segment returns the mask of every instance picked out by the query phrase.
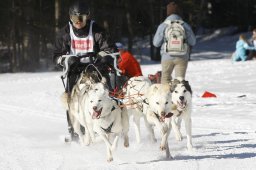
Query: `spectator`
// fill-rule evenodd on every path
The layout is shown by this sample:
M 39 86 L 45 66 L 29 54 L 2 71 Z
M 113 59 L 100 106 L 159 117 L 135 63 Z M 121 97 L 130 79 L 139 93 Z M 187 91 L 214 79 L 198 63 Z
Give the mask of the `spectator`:
M 246 50 L 256 50 L 256 48 L 248 45 L 248 43 L 243 34 L 242 33 L 239 37 L 239 39 L 236 43 L 236 50 L 233 56 L 233 61 L 244 61 L 248 60 L 248 56 L 246 54 Z
M 118 65 L 120 69 L 121 70 L 123 75 L 127 76 L 129 78 L 133 77 L 142 76 L 142 73 L 140 65 L 133 55 L 132 54 L 132 53 L 125 49 L 122 43 L 118 42 L 117 41 L 116 46 L 120 53 L 120 57 L 118 61 Z
M 167 10 L 167 17 L 164 22 L 159 25 L 157 30 L 154 36 L 153 43 L 154 46 L 159 47 L 161 46 L 161 64 L 162 68 L 161 83 L 169 83 L 172 79 L 172 73 L 175 69 L 175 76 L 185 78 L 186 71 L 191 47 L 195 45 L 196 39 L 194 34 L 190 26 L 185 22 L 182 19 L 178 14 L 180 9 L 179 0 L 167 0 L 166 4 Z M 172 27 L 175 29 L 168 29 Z M 175 32 L 171 30 L 178 30 Z M 179 34 L 175 33 L 179 32 Z
M 256 47 L 256 27 L 254 30 L 253 28 L 252 35 L 252 36 L 250 40 L 249 41 L 250 46 Z M 250 60 L 254 58 L 256 58 L 256 51 L 252 50 L 249 50 L 248 60 Z

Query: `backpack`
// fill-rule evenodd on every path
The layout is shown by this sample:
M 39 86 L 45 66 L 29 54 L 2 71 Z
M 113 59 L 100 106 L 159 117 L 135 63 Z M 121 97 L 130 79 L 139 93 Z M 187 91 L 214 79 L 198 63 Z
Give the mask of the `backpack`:
M 167 20 L 163 22 L 166 24 L 167 24 L 164 35 L 165 41 L 165 52 L 170 55 L 177 56 L 183 56 L 187 54 L 189 49 L 188 50 L 188 45 L 186 41 L 186 35 L 185 30 L 183 26 L 184 22 L 181 20 L 177 20 L 169 21 L 171 20 Z

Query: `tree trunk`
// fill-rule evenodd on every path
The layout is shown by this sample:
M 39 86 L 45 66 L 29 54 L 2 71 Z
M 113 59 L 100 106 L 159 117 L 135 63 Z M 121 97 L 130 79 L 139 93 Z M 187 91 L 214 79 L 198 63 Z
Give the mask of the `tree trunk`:
M 16 52 L 16 32 L 15 30 L 16 24 L 15 7 L 15 0 L 12 0 L 12 5 L 11 10 L 12 8 L 11 12 L 12 11 L 11 15 L 13 19 L 13 22 L 11 23 L 10 40 L 11 53 L 10 64 L 10 68 L 11 72 L 16 72 L 17 70 L 17 62 L 16 57 L 17 59 Z
M 60 0 L 55 0 L 55 32 L 57 33 L 59 31 L 60 17 L 60 12 L 61 14 L 60 7 L 61 9 L 60 2 L 61 4 Z
M 133 41 L 133 33 L 132 20 L 130 12 L 130 1 L 125 1 L 126 13 L 126 17 L 128 29 L 128 34 L 129 32 L 128 37 L 128 50 L 131 51 L 132 51 Z
M 157 61 L 161 60 L 160 49 L 161 48 L 154 47 L 153 42 L 153 37 L 155 32 L 156 32 L 155 28 L 156 22 L 156 18 L 154 16 L 156 15 L 154 15 L 151 17 L 151 21 L 150 36 L 150 54 L 151 60 L 153 60 Z M 162 10 L 161 6 L 162 8 L 162 1 L 160 1 L 159 4 L 159 20 L 160 21 L 159 24 L 161 22 L 163 18 Z M 150 10 L 153 15 L 154 13 L 154 9 L 153 11 L 154 3 L 153 5 L 154 1 L 151 1 L 150 4 Z

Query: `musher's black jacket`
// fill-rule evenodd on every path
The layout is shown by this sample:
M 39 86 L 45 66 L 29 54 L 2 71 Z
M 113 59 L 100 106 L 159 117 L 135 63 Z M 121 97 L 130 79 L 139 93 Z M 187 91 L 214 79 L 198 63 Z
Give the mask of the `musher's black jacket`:
M 94 22 L 92 26 L 92 31 L 94 39 L 94 48 L 95 56 L 98 52 L 103 51 L 107 51 L 111 52 L 111 53 L 116 51 L 115 45 L 114 44 L 110 39 L 109 35 L 106 34 L 105 30 L 98 25 Z M 62 28 L 59 32 L 56 37 L 54 50 L 53 53 L 53 60 L 55 64 L 57 64 L 57 60 L 59 56 L 67 54 L 70 52 L 70 47 L 71 43 L 70 32 L 69 24 L 68 24 Z M 91 20 L 87 20 L 86 26 L 84 28 L 80 29 L 79 30 L 73 27 L 74 32 L 77 37 L 84 37 L 88 36 L 90 27 L 90 24 Z

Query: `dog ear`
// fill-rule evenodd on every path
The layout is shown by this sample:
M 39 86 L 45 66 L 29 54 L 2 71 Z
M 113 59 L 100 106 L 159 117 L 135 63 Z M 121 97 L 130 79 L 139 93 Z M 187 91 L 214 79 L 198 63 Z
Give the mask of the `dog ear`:
M 178 79 L 174 79 L 171 83 L 171 88 L 170 89 L 171 93 L 173 93 L 178 83 L 179 85 L 180 81 Z
M 156 86 L 154 86 L 153 90 L 155 93 L 158 89 L 158 87 Z
M 185 84 L 183 85 L 189 84 L 189 82 L 185 80 L 182 80 L 181 83 Z
M 105 77 L 102 77 L 101 83 L 105 85 L 106 85 L 107 81 Z
M 94 86 L 90 85 L 89 84 L 88 91 L 92 90 L 92 87 Z
M 170 87 L 170 92 L 173 93 L 176 86 L 177 85 L 171 84 Z
M 190 84 L 189 86 L 189 81 L 187 81 L 183 80 L 182 82 L 185 86 L 185 87 L 192 95 L 192 90 Z
M 180 82 L 180 80 L 176 79 L 174 79 L 172 83 L 174 85 L 181 83 Z
M 184 81 L 184 78 L 182 77 L 176 77 L 176 81 L 177 80 L 180 82 Z

